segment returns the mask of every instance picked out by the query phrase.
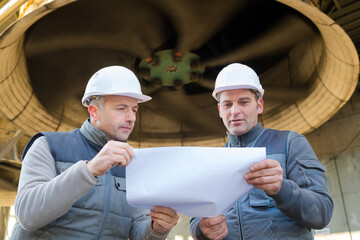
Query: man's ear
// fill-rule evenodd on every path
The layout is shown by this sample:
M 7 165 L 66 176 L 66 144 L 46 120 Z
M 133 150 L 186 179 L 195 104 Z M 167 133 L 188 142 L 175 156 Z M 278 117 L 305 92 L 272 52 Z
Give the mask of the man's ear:
M 262 114 L 263 113 L 263 109 L 264 103 L 262 98 L 261 98 L 257 101 L 258 109 L 258 114 Z
M 99 109 L 95 106 L 94 105 L 90 105 L 88 108 L 88 111 L 91 117 L 94 121 L 98 121 L 99 119 L 99 112 L 98 114 Z
M 220 105 L 220 103 L 218 103 L 217 106 L 219 113 L 220 118 L 221 118 Z

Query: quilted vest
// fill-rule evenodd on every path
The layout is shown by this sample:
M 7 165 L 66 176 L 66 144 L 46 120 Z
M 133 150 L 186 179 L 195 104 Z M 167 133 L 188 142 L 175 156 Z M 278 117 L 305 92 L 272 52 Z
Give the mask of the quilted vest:
M 128 239 L 131 226 L 133 208 L 128 205 L 126 198 L 125 175 L 125 169 L 122 167 L 114 167 L 103 176 L 99 176 L 97 182 L 87 193 L 74 203 L 70 210 L 65 214 L 37 231 L 30 231 L 24 230 L 19 224 L 17 232 L 18 239 L 59 239 L 63 240 L 72 239 L 102 239 L 106 240 L 119 239 Z M 69 132 L 44 132 L 34 135 L 26 147 L 23 154 L 23 158 L 35 140 L 41 136 L 45 136 L 49 145 L 51 153 L 55 160 L 56 171 L 58 175 L 70 167 L 79 160 L 90 160 L 103 148 L 89 141 L 80 133 L 79 128 Z M 69 185 L 70 192 L 72 186 Z

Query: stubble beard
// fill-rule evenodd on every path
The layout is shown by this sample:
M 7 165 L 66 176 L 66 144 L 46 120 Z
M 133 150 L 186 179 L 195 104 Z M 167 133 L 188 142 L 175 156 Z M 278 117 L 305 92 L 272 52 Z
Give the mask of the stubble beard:
M 125 142 L 126 143 L 133 129 L 133 127 L 130 132 L 126 135 L 126 133 L 123 133 L 121 127 L 123 126 L 120 126 L 118 127 L 113 128 L 111 132 L 104 132 L 108 140 L 112 140 L 121 142 Z

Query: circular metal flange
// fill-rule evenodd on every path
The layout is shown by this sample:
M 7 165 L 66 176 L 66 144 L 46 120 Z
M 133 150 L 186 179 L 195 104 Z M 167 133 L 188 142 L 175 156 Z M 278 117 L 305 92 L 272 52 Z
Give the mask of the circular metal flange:
M 195 54 L 189 52 L 181 54 L 181 58 L 177 57 L 175 62 L 174 57 L 174 51 L 170 49 L 158 51 L 154 55 L 159 60 L 157 65 L 152 64 L 148 59 L 144 59 L 140 61 L 139 65 L 139 69 L 149 69 L 150 74 L 146 76 L 142 76 L 146 81 L 152 82 L 152 79 L 161 79 L 161 86 L 175 87 L 177 90 L 181 86 L 193 82 L 192 79 L 194 75 L 198 76 L 202 76 L 204 71 L 204 67 L 200 65 L 196 68 L 192 67 L 194 62 L 199 62 L 200 58 Z

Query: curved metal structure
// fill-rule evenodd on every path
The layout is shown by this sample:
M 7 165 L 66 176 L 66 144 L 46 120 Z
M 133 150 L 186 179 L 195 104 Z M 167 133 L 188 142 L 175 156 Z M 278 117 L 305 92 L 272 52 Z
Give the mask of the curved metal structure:
M 153 97 L 152 101 L 141 105 L 136 126 L 131 140 L 142 146 L 176 144 L 188 145 L 197 144 L 210 144 L 215 139 L 222 141 L 225 134 L 211 93 L 216 75 L 222 67 L 232 62 L 241 62 L 249 65 L 257 71 L 265 90 L 265 111 L 260 119 L 265 127 L 294 130 L 303 133 L 309 132 L 328 120 L 349 100 L 357 84 L 359 73 L 359 59 L 353 43 L 343 30 L 332 20 L 317 9 L 297 0 L 262 1 L 252 0 L 231 0 L 227 1 L 207 0 L 195 1 L 187 0 L 177 1 L 155 0 L 132 1 L 128 0 L 77 1 L 71 0 L 56 0 L 41 7 L 20 19 L 7 29 L 0 37 L 0 111 L 28 135 L 41 131 L 63 131 L 78 127 L 87 117 L 86 109 L 82 107 L 80 100 L 89 77 L 100 68 L 109 65 L 123 65 L 134 70 L 142 81 L 143 91 Z

